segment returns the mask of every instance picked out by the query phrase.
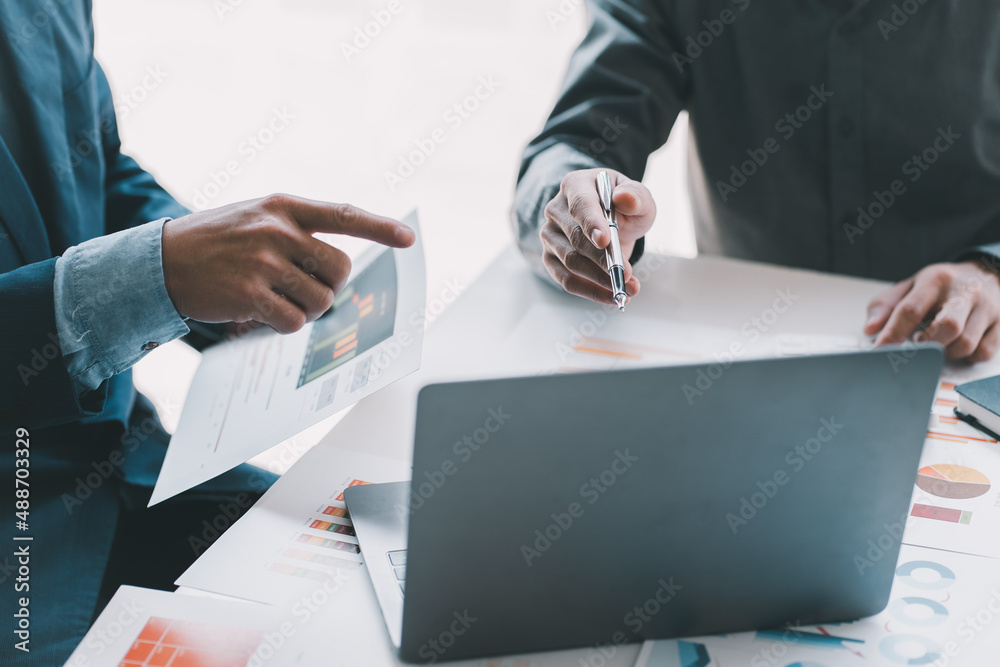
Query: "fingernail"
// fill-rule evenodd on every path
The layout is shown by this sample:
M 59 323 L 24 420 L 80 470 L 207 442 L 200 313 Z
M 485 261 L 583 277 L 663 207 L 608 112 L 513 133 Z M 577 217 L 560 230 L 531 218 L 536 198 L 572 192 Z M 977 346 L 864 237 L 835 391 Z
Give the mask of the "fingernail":
M 409 241 L 413 238 L 415 238 L 414 232 L 410 228 L 401 225 L 397 229 L 396 234 L 397 240 L 404 243 Z
M 869 312 L 869 317 L 866 323 L 866 326 L 870 326 L 876 323 L 880 320 L 882 313 L 882 309 L 876 308 Z
M 923 342 L 929 339 L 926 333 L 921 330 L 914 335 L 913 340 L 916 342 Z
M 603 237 L 603 232 L 599 229 L 594 229 L 591 235 L 592 240 L 595 245 L 596 246 L 600 247 Z

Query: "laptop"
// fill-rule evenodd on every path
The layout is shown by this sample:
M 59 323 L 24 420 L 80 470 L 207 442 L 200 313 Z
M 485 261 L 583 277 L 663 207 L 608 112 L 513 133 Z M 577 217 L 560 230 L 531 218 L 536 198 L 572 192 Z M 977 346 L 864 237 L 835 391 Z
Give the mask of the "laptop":
M 347 488 L 345 498 L 390 636 L 404 662 L 429 662 L 853 620 L 877 613 L 886 606 L 933 397 L 944 359 L 940 348 L 929 344 L 842 354 L 436 384 L 422 388 L 418 398 L 412 482 Z

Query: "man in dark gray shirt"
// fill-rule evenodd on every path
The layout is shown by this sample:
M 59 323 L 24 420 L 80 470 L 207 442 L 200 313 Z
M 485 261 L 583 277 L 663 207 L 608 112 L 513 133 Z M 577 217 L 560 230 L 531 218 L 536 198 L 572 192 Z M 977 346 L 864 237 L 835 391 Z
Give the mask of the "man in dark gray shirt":
M 515 214 L 519 246 L 539 273 L 556 281 L 567 291 L 601 303 L 612 303 L 602 249 L 610 242 L 594 184 L 596 171 L 607 168 L 612 176 L 625 256 L 637 262 L 657 210 L 649 191 L 640 183 L 648 155 L 665 142 L 680 110 L 689 112 L 689 184 L 699 252 L 900 282 L 870 303 L 865 331 L 881 343 L 900 342 L 911 336 L 944 344 L 951 359 L 987 360 L 1000 346 L 1000 120 L 1000 4 L 920 0 L 586 0 L 593 21 L 583 42 L 572 57 L 564 88 L 544 128 L 526 149 L 518 180 Z M 628 266 L 627 292 L 633 297 L 641 287 Z

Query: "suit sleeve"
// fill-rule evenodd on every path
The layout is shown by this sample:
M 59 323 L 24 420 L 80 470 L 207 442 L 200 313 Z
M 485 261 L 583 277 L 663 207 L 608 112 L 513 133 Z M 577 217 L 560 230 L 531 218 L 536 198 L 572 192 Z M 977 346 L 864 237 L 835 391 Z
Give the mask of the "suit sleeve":
M 56 263 L 54 259 L 27 265 L 0 275 L 0 312 L 4 313 L 4 327 L 3 344 L 0 348 L 0 422 L 4 427 L 23 426 L 31 428 L 49 426 L 99 414 L 104 408 L 108 390 L 106 381 L 94 391 L 79 395 L 67 371 L 61 352 L 55 317 L 53 286 Z
M 557 194 L 562 178 L 570 171 L 604 166 L 617 170 L 635 180 L 642 180 L 648 155 L 665 143 L 688 94 L 688 66 L 673 56 L 680 51 L 673 4 L 659 0 L 587 0 L 592 19 L 587 34 L 571 58 L 561 94 L 541 133 L 526 148 L 520 168 L 513 214 L 515 233 L 521 250 L 538 274 L 547 275 L 541 260 L 542 250 L 538 233 L 545 205 Z

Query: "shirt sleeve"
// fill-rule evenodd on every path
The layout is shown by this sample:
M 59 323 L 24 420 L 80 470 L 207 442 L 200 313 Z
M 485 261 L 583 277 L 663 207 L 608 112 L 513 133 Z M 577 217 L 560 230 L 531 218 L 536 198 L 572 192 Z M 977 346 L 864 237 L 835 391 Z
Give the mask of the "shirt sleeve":
M 162 263 L 162 228 L 168 217 L 70 247 L 56 262 L 54 288 L 56 323 L 64 362 L 78 394 L 95 390 L 107 379 L 129 368 L 156 347 L 186 334 L 189 330 L 170 300 L 165 287 Z
M 666 141 L 679 112 L 684 108 L 690 92 L 689 68 L 673 58 L 680 43 L 672 2 L 655 3 L 644 0 L 588 0 L 587 4 L 592 20 L 586 36 L 571 58 L 562 91 L 541 133 L 525 149 L 519 173 L 512 216 L 518 245 L 537 273 L 546 277 L 538 233 L 545 205 L 556 195 L 563 177 L 573 170 L 604 167 L 614 169 L 634 180 L 642 180 L 648 155 Z M 642 253 L 641 243 L 630 259 L 635 262 Z

